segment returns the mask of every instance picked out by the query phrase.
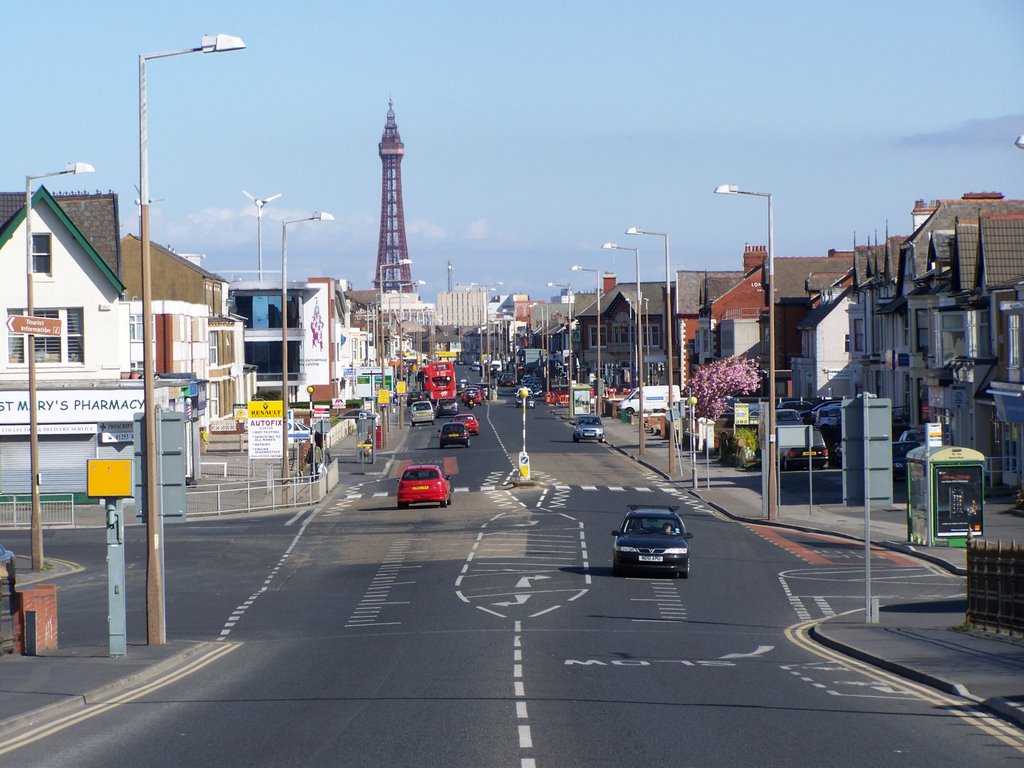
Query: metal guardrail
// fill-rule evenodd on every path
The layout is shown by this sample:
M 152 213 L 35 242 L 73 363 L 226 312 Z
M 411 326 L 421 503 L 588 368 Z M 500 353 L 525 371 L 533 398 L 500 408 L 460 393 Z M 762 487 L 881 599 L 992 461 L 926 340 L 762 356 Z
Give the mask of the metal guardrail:
M 967 621 L 985 629 L 1024 635 L 1024 545 L 972 540 L 968 543 L 967 556 Z
M 188 489 L 186 496 L 187 511 L 188 517 L 230 514 L 317 504 L 338 484 L 338 470 L 337 461 L 332 461 L 325 471 L 318 476 L 304 475 L 293 476 L 286 479 L 274 475 L 274 468 L 268 467 L 263 478 L 252 477 L 244 481 L 202 486 Z
M 41 497 L 41 519 L 43 527 L 75 527 L 75 503 L 73 494 L 47 494 Z M 10 528 L 31 527 L 31 497 L 27 495 L 0 496 L 0 527 Z
M 988 488 L 999 485 L 1017 485 L 1019 468 L 1017 456 L 997 456 L 985 458 L 985 483 Z

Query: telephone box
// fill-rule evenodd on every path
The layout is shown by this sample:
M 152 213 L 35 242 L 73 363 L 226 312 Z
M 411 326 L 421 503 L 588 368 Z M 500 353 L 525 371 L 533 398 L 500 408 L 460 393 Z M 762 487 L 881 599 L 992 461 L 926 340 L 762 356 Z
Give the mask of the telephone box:
M 927 546 L 966 547 L 968 539 L 983 536 L 985 460 L 984 454 L 972 449 L 949 446 L 924 446 L 911 450 L 907 455 L 907 492 L 908 542 Z

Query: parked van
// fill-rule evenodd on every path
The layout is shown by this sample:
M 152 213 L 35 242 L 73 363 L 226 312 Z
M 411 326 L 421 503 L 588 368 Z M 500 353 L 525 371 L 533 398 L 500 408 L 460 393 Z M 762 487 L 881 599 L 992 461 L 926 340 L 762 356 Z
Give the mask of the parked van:
M 643 387 L 644 413 L 661 412 L 666 410 L 668 403 L 669 385 L 652 385 Z M 620 403 L 620 410 L 634 415 L 640 411 L 640 388 L 631 391 Z M 678 385 L 672 385 L 672 403 L 677 403 L 681 401 L 680 389 Z

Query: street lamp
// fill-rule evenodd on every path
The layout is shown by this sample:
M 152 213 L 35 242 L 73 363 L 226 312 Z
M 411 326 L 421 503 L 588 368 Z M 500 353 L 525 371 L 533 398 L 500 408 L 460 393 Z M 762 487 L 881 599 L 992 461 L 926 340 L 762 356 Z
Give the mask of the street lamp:
M 287 243 L 286 238 L 288 225 L 308 221 L 333 221 L 335 216 L 325 212 L 318 212 L 311 216 L 295 219 L 287 219 L 282 221 L 282 268 L 281 302 L 282 348 L 281 354 L 282 360 L 282 385 L 281 389 L 282 407 L 282 480 L 287 481 L 289 474 L 288 426 L 289 391 L 288 378 L 288 357 L 287 338 L 288 316 L 287 277 Z
M 144 361 L 144 412 L 146 471 L 145 483 L 147 540 L 147 640 L 149 644 L 161 645 L 166 642 L 163 591 L 163 565 L 160 547 L 162 522 L 157 453 L 155 387 L 155 348 L 152 303 L 152 263 L 150 249 L 147 104 L 146 83 L 146 64 L 149 60 L 200 52 L 207 53 L 225 52 L 244 49 L 246 44 L 238 37 L 223 34 L 203 36 L 199 47 L 139 55 L 140 228 Z
M 41 511 L 39 465 L 35 345 L 35 333 L 28 333 L 22 347 L 27 361 L 30 432 L 30 470 L 29 477 L 31 492 L 31 558 L 33 570 L 41 571 L 44 566 Z M 94 167 L 86 162 L 67 163 L 65 170 L 26 176 L 25 199 L 26 263 L 26 316 L 34 317 L 34 266 L 33 251 L 31 185 L 33 180 L 55 176 L 94 172 Z
M 587 268 L 580 265 L 573 265 L 571 270 L 581 272 L 592 272 L 596 275 L 597 298 L 596 310 L 597 325 L 596 342 L 597 346 L 596 365 L 597 370 L 595 408 L 598 415 L 603 415 L 602 400 L 603 389 L 602 380 L 601 352 L 602 300 L 602 270 L 595 268 Z
M 778 455 L 776 449 L 775 414 L 776 402 L 775 325 L 775 288 L 774 279 L 773 214 L 771 193 L 740 191 L 736 185 L 725 184 L 717 186 L 714 191 L 717 194 L 745 195 L 767 198 L 768 226 L 767 260 L 768 304 L 769 385 L 769 400 L 767 429 L 767 447 L 769 454 L 767 480 L 765 516 L 769 519 L 777 519 L 777 488 L 776 484 Z
M 674 389 L 674 347 L 673 342 L 675 318 L 675 306 L 672 298 L 669 247 L 669 235 L 665 233 L 643 230 L 634 226 L 627 229 L 625 233 L 632 235 L 641 235 L 658 236 L 664 238 L 665 268 L 665 307 L 666 329 L 667 372 L 668 380 L 667 411 L 671 412 L 673 403 Z M 669 476 L 675 472 L 675 446 L 673 430 L 674 422 L 666 417 L 666 436 L 669 441 L 668 470 Z M 681 388 L 683 383 L 681 369 Z
M 643 328 L 641 312 L 642 306 L 641 301 L 639 249 L 620 246 L 612 242 L 602 244 L 602 249 L 613 249 L 633 252 L 635 257 L 636 273 L 636 311 L 637 324 L 636 343 L 637 365 L 637 385 L 639 389 L 638 450 L 639 454 L 643 456 L 645 449 L 644 422 L 644 380 L 643 369 L 644 363 L 642 353 L 643 348 L 642 339 Z
M 262 211 L 264 206 L 268 203 L 281 197 L 281 193 L 276 194 L 264 199 L 259 199 L 244 190 L 243 191 L 244 195 L 254 202 L 257 210 L 258 234 L 258 280 L 262 281 L 263 266 L 262 251 Z
M 406 258 L 390 263 L 383 263 L 378 266 L 377 272 L 378 294 L 378 337 L 380 345 L 378 351 L 381 373 L 380 389 L 384 389 L 386 380 L 385 367 L 384 333 L 383 326 L 384 316 L 383 297 L 384 293 L 383 289 L 385 280 L 383 274 L 386 270 L 398 268 L 412 264 L 412 260 Z M 384 412 L 380 405 L 380 394 L 378 389 L 375 406 L 380 412 L 380 422 L 382 442 L 386 447 L 388 426 L 387 421 L 384 417 Z M 399 283 L 399 293 L 401 293 L 401 273 L 395 281 Z
M 548 282 L 547 286 L 560 288 L 568 291 L 568 323 L 567 340 L 568 362 L 567 384 L 569 403 L 569 412 L 571 416 L 574 413 L 573 394 L 573 373 L 572 334 L 574 295 L 570 284 L 559 284 L 552 282 Z

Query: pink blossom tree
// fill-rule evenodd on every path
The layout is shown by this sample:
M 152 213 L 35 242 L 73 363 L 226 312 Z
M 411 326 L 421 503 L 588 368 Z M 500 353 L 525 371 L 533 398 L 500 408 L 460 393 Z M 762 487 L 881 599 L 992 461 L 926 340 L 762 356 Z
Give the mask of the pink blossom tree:
M 756 360 L 740 356 L 732 356 L 697 367 L 690 385 L 691 394 L 698 399 L 694 408 L 696 417 L 716 420 L 726 409 L 725 397 L 747 394 L 760 388 L 760 375 Z

